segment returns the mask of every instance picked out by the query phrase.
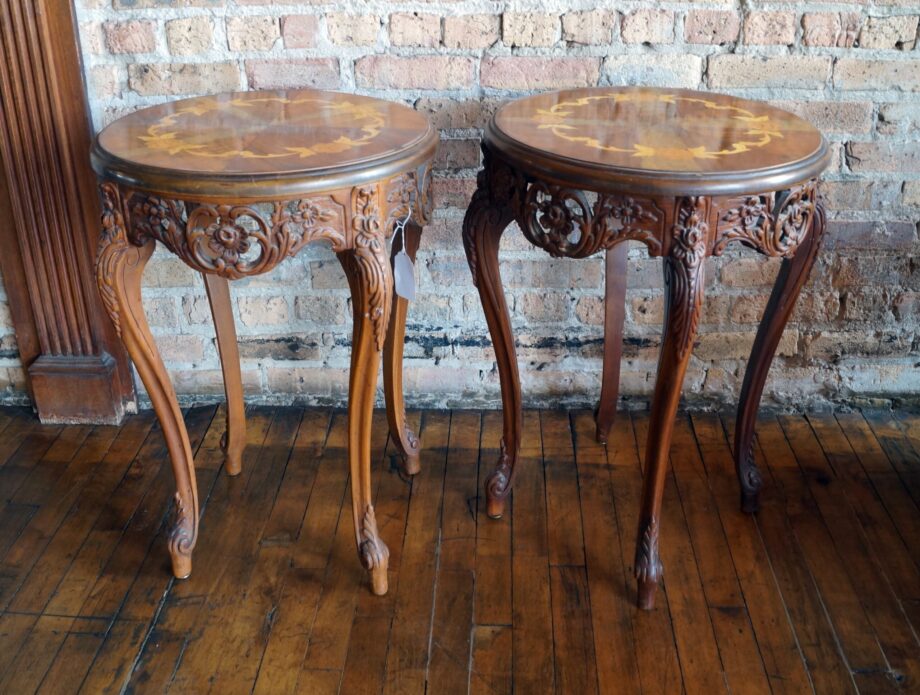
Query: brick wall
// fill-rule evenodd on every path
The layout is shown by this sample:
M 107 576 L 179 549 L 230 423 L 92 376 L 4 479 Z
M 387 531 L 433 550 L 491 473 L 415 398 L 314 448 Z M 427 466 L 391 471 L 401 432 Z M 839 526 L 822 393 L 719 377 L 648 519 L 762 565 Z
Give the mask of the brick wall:
M 920 393 L 920 371 L 916 370 L 920 275 L 916 258 L 920 194 L 920 58 L 917 0 L 817 3 L 649 2 L 634 0 L 600 7 L 585 0 L 510 3 L 468 0 L 397 3 L 278 0 L 77 0 L 93 116 L 97 127 L 134 108 L 181 96 L 231 89 L 311 86 L 366 93 L 411 104 L 431 117 L 443 134 L 436 181 L 437 213 L 423 240 L 419 264 L 421 294 L 411 309 L 407 354 L 407 393 L 416 404 L 496 405 L 499 386 L 481 310 L 463 257 L 459 227 L 479 163 L 478 132 L 498 103 L 529 91 L 582 85 L 641 84 L 703 88 L 769 101 L 807 117 L 832 140 L 835 155 L 825 190 L 831 218 L 829 241 L 781 345 L 764 401 L 793 407 L 885 401 Z M 268 276 L 234 284 L 247 392 L 265 401 L 342 402 L 347 382 L 350 316 L 345 278 L 330 252 L 314 247 Z M 505 273 L 518 337 L 525 396 L 530 403 L 591 403 L 599 390 L 603 279 L 602 260 L 558 261 L 532 250 L 514 230 L 505 235 Z M 685 387 L 686 399 L 709 404 L 734 401 L 750 344 L 778 265 L 742 252 L 709 263 L 705 319 Z M 189 399 L 220 393 L 219 369 L 201 281 L 179 262 L 158 251 L 148 271 L 144 294 L 151 320 L 179 392 Z M 662 314 L 661 265 L 632 250 L 623 394 L 633 401 L 646 400 L 652 388 Z M 1 328 L 0 382 L 11 399 L 22 390 L 21 378 Z M 0 302 L 0 327 L 9 321 Z

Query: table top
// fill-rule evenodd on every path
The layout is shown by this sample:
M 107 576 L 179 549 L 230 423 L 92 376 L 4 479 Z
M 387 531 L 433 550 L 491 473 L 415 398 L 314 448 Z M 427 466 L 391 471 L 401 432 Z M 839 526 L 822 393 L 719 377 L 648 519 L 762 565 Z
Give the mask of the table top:
M 415 167 L 433 155 L 438 135 L 424 116 L 404 105 L 358 95 L 305 89 L 230 93 L 186 99 L 142 109 L 113 122 L 98 135 L 92 155 L 96 173 L 129 184 L 173 194 L 227 194 L 235 190 L 247 196 L 290 195 L 294 191 L 310 191 L 381 178 Z
M 821 133 L 805 120 L 768 104 L 712 93 L 675 89 L 619 87 L 564 90 L 518 99 L 499 108 L 486 132 L 487 143 L 527 170 L 588 188 L 624 188 L 637 192 L 681 195 L 755 192 L 781 189 L 816 176 L 829 165 L 830 151 Z

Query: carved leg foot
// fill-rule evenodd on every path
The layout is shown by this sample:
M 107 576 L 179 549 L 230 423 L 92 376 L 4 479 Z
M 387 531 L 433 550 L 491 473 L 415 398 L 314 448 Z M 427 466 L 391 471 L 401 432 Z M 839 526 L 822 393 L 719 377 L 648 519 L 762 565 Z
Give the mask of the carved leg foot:
M 625 317 L 625 297 L 628 247 L 626 243 L 619 243 L 606 251 L 604 347 L 601 394 L 596 414 L 596 441 L 606 444 L 609 432 L 614 420 L 617 406 L 623 339 L 623 328 Z
M 414 432 L 408 428 L 405 413 L 403 386 L 403 353 L 407 312 L 409 302 L 394 293 L 392 311 L 383 354 L 384 364 L 384 386 L 387 414 L 390 433 L 403 460 L 403 470 L 408 475 L 416 475 L 420 470 L 420 443 Z M 411 223 L 405 228 L 406 252 L 414 263 L 422 231 L 420 226 Z M 390 255 L 394 258 L 402 248 L 402 241 L 394 236 Z
M 646 469 L 643 485 L 635 564 L 635 572 L 638 583 L 638 607 L 647 610 L 654 607 L 655 594 L 662 572 L 658 549 L 662 498 L 668 468 L 670 444 L 684 377 L 691 354 L 703 302 L 704 264 L 708 239 L 707 217 L 708 203 L 706 199 L 686 198 L 679 201 L 669 256 L 664 259 L 664 269 L 666 300 L 663 338 L 652 405 L 646 452 Z
M 473 196 L 463 222 L 463 237 L 466 254 L 474 280 L 479 292 L 496 356 L 500 380 L 503 410 L 503 436 L 500 456 L 495 469 L 485 482 L 488 516 L 497 520 L 503 514 L 505 501 L 510 493 L 516 457 L 519 450 L 522 425 L 522 407 L 519 375 L 510 318 L 503 290 L 499 267 L 498 253 L 501 234 L 514 217 L 508 202 L 492 192 L 492 179 L 496 173 L 488 162 L 479 176 L 478 187 Z
M 825 228 L 825 216 L 823 206 L 817 204 L 810 232 L 800 244 L 793 257 L 784 259 L 758 330 L 746 370 L 738 408 L 734 444 L 734 458 L 740 485 L 742 511 L 753 514 L 759 507 L 759 495 L 763 480 L 753 458 L 753 438 L 757 414 L 766 378 L 777 346 L 800 293 L 816 260 Z
M 246 424 L 238 345 L 234 321 L 228 280 L 214 274 L 203 274 L 214 323 L 223 376 L 227 408 L 226 429 L 220 443 L 225 455 L 225 470 L 229 475 L 234 476 L 240 473 L 243 452 L 245 448 Z
M 107 312 L 133 361 L 151 399 L 166 441 L 176 481 L 175 518 L 169 536 L 169 547 L 174 575 L 178 578 L 189 577 L 192 567 L 192 552 L 197 541 L 199 508 L 193 458 L 185 425 L 171 384 L 146 320 L 141 299 L 141 281 L 143 270 L 155 247 L 155 242 L 149 239 L 142 247 L 128 242 L 120 197 L 114 184 L 103 184 L 101 188 L 103 200 L 102 232 L 96 264 L 97 285 Z
M 373 505 L 370 463 L 371 451 L 371 428 L 378 369 L 386 335 L 393 295 L 393 280 L 378 216 L 379 203 L 377 187 L 355 189 L 352 200 L 355 232 L 354 249 L 338 254 L 351 288 L 354 320 L 349 391 L 348 420 L 348 454 L 356 541 L 359 559 L 369 573 L 373 592 L 378 595 L 386 594 L 389 551 L 379 535 Z

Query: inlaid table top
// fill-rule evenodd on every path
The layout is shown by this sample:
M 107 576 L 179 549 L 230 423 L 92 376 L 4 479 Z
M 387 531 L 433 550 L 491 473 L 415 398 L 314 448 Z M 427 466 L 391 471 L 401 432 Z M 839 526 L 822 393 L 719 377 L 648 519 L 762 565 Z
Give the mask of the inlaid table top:
M 778 189 L 814 177 L 826 168 L 831 153 L 822 135 L 812 125 L 797 116 L 762 103 L 712 93 L 675 89 L 621 87 L 575 89 L 541 94 L 509 102 L 498 110 L 486 131 L 487 144 L 538 174 L 591 188 L 627 188 L 633 192 L 695 194 L 739 193 Z
M 361 180 L 377 180 L 430 159 L 437 144 L 437 133 L 423 116 L 406 106 L 358 95 L 312 90 L 286 90 L 231 93 L 187 99 L 143 109 L 113 122 L 99 134 L 92 155 L 95 170 L 124 184 L 142 183 L 144 188 L 179 195 L 218 195 L 231 187 L 238 195 L 255 197 L 291 195 L 349 185 Z

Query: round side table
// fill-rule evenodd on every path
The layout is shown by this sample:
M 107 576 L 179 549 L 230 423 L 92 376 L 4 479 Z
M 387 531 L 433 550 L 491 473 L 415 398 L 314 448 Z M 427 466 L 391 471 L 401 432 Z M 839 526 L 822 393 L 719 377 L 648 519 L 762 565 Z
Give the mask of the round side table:
M 596 419 L 598 440 L 605 441 L 616 408 L 622 329 L 627 239 L 644 243 L 650 255 L 663 257 L 666 304 L 663 336 L 651 412 L 634 571 L 639 584 L 638 604 L 651 609 L 661 572 L 658 548 L 661 505 L 674 420 L 703 305 L 705 261 L 736 241 L 761 253 L 784 259 L 750 356 L 738 409 L 734 454 L 745 511 L 756 511 L 761 478 L 752 458 L 754 424 L 768 369 L 785 325 L 816 258 L 826 221 L 815 178 L 829 165 L 830 151 L 822 135 L 803 119 L 760 103 L 696 91 L 635 88 L 592 88 L 542 94 L 508 103 L 498 110 L 486 130 L 483 141 L 484 167 L 464 220 L 463 235 L 467 258 L 482 301 L 498 363 L 504 412 L 502 448 L 498 463 L 485 485 L 489 516 L 500 517 L 512 483 L 522 430 L 521 394 L 514 339 L 501 281 L 498 257 L 499 240 L 506 226 L 515 220 L 530 242 L 557 257 L 582 258 L 605 250 L 607 274 L 602 392 Z
M 361 96 L 311 90 L 234 93 L 190 99 L 144 109 L 114 122 L 99 134 L 91 155 L 103 199 L 102 231 L 96 262 L 97 283 L 105 306 L 147 389 L 166 439 L 177 485 L 169 548 L 175 577 L 188 577 L 198 533 L 199 508 L 193 457 L 175 394 L 146 321 L 141 300 L 141 275 L 158 241 L 204 277 L 214 321 L 227 398 L 227 428 L 222 441 L 227 474 L 239 474 L 245 441 L 245 422 L 239 356 L 228 281 L 267 272 L 314 241 L 325 241 L 336 253 L 349 279 L 354 315 L 348 414 L 348 450 L 356 539 L 360 561 L 369 572 L 374 593 L 387 593 L 388 549 L 379 536 L 372 501 L 370 473 L 370 433 L 378 367 L 383 353 L 388 422 L 409 474 L 418 471 L 419 440 L 406 427 L 402 387 L 402 358 L 407 302 L 394 295 L 391 262 L 387 257 L 387 239 L 406 218 L 405 251 L 414 258 L 423 226 L 430 216 L 430 170 L 439 137 L 423 116 L 404 106 Z M 403 244 L 394 236 L 392 251 L 394 257 Z

